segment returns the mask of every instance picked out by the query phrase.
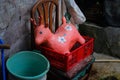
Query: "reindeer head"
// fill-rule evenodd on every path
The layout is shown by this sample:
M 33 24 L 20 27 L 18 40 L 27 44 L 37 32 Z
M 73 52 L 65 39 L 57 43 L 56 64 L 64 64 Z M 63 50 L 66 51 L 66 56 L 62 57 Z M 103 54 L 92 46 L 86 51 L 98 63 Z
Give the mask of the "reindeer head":
M 35 20 L 31 18 L 31 22 L 33 23 L 34 27 L 34 33 L 35 41 L 36 45 L 40 45 L 40 44 L 45 42 L 49 37 L 52 33 L 51 32 L 48 27 L 48 24 L 45 24 L 45 25 L 41 23 L 41 21 L 42 17 L 39 17 L 39 25 L 36 24 Z

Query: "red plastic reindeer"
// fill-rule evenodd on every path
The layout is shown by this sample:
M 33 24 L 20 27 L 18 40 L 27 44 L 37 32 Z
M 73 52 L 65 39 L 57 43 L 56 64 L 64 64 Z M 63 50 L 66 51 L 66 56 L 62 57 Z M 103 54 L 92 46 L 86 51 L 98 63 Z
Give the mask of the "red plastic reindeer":
M 48 25 L 41 24 L 41 17 L 40 20 L 40 25 L 37 26 L 35 20 L 31 19 L 31 20 L 35 27 L 34 29 L 35 43 L 37 46 L 41 46 L 39 45 L 43 43 L 47 45 L 45 46 L 48 47 L 59 53 L 63 54 L 70 53 L 70 50 L 77 41 L 81 43 L 82 44 L 86 43 L 85 42 L 85 39 L 82 37 L 78 31 L 75 26 L 69 23 L 66 23 L 66 19 L 64 16 L 62 19 L 62 24 L 57 30 L 55 33 L 52 33 L 49 28 Z

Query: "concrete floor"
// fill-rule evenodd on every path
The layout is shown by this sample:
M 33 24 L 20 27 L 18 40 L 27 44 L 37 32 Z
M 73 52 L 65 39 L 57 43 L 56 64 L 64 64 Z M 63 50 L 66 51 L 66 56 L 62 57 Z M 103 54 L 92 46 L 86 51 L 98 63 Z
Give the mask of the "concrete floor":
M 105 78 L 111 76 L 113 76 L 117 78 L 115 79 L 107 79 L 108 80 L 120 80 L 120 61 L 118 62 L 108 62 L 110 61 L 106 62 L 99 62 L 96 60 L 106 60 L 104 59 L 109 60 L 120 60 L 120 59 L 107 55 L 100 53 L 94 53 L 94 55 L 96 59 L 95 64 L 94 62 L 93 66 L 90 76 L 89 80 L 107 80 L 102 78 Z

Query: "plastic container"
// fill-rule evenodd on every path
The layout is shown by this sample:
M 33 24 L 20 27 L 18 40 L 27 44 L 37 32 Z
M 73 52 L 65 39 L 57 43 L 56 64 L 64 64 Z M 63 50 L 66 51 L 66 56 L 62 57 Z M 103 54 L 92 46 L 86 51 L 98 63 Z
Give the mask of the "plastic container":
M 93 66 L 92 65 L 95 61 L 95 57 L 93 56 L 92 60 L 86 65 L 87 66 L 83 68 L 85 69 L 82 69 L 75 77 L 74 76 L 72 80 L 79 80 L 83 77 L 88 73 L 89 76 L 89 73 L 91 69 L 89 69 Z
M 14 79 L 11 80 L 46 80 L 46 75 L 49 70 L 50 64 L 49 66 L 49 61 L 42 55 L 38 53 L 30 51 L 23 51 L 19 52 L 14 55 L 7 60 L 6 65 L 8 70 L 13 77 L 14 75 Z
M 48 74 L 48 80 L 80 80 L 86 79 L 82 77 L 90 77 L 86 75 L 89 75 L 89 73 L 91 70 L 92 64 L 94 63 L 95 59 L 95 57 L 93 56 L 91 56 L 91 60 L 88 61 L 87 64 L 84 65 L 83 63 L 83 65 L 85 66 L 80 69 L 76 71 L 74 69 L 74 73 L 73 71 L 72 76 L 68 75 L 72 73 L 69 73 L 69 71 L 67 72 L 63 72 L 57 69 L 51 67 L 51 68 Z M 81 65 L 81 61 L 80 63 L 77 64 Z M 85 63 L 86 63 L 86 61 L 82 61 Z M 77 68 L 79 68 L 78 66 Z M 76 67 L 75 68 L 76 70 Z M 82 78 L 83 78 L 84 79 L 82 79 Z
M 51 67 L 49 73 L 48 74 L 48 78 L 46 79 L 51 80 L 81 80 L 83 79 L 78 79 L 83 77 L 87 74 L 89 74 L 89 72 L 91 69 L 92 68 L 88 68 L 94 63 L 95 59 L 94 56 L 91 55 L 89 56 L 83 60 L 78 63 L 76 64 L 78 65 L 76 65 L 70 70 L 66 72 L 64 72 L 58 69 Z
M 82 60 L 93 53 L 93 45 L 94 39 L 87 36 L 84 36 L 85 40 L 86 38 L 86 43 L 82 45 L 81 45 L 78 43 L 77 42 L 71 50 L 71 53 L 67 55 L 62 54 L 58 53 L 57 53 L 53 50 L 49 48 L 41 46 L 42 47 L 37 48 L 37 49 L 42 51 L 43 55 L 45 55 L 50 62 L 50 64 L 56 68 L 66 72 L 67 71 L 69 70 L 80 61 Z

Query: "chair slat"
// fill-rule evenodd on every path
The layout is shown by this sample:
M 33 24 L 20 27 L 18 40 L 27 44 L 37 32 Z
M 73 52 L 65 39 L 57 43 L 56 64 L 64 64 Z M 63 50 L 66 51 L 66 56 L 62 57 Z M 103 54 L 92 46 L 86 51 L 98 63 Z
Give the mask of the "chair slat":
M 44 24 L 44 20 L 45 22 L 44 17 L 43 6 L 42 8 L 43 5 L 42 4 L 38 6 L 39 17 L 40 15 L 42 17 L 41 22 L 43 24 Z
M 49 3 L 47 2 L 43 4 L 44 14 L 45 24 L 49 24 Z
M 52 2 L 50 5 L 50 17 L 49 15 L 50 19 L 50 22 L 49 20 L 50 25 L 49 23 L 50 29 L 51 30 L 53 30 L 52 23 L 53 25 L 53 18 L 52 20 L 53 12 L 54 4 Z

